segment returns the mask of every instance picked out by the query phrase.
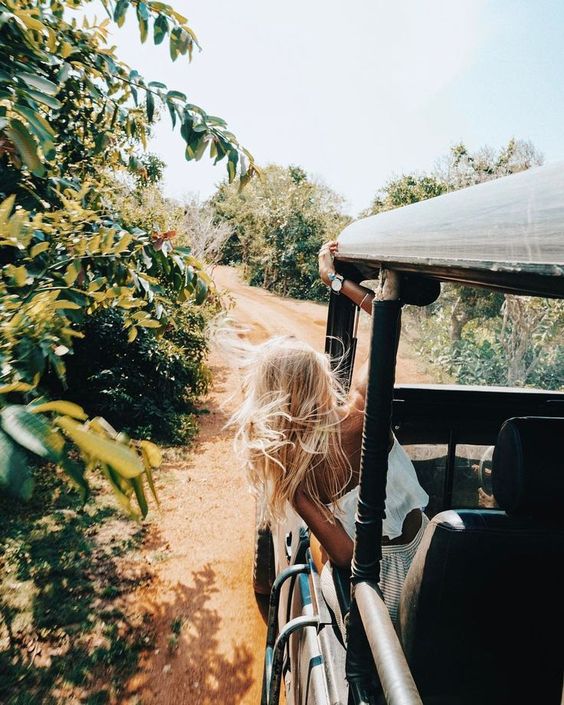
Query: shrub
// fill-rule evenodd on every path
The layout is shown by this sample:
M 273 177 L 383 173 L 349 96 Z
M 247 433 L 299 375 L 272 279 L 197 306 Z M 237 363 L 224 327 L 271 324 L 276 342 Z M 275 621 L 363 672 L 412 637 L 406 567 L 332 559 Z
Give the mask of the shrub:
M 318 278 L 318 250 L 324 242 L 335 237 L 349 220 L 341 211 L 342 203 L 341 198 L 325 186 L 310 179 L 301 168 L 270 165 L 264 169 L 264 179 L 252 181 L 242 193 L 227 183 L 222 184 L 211 201 L 218 223 L 228 223 L 233 233 L 223 246 L 223 263 L 243 263 L 249 282 L 284 296 L 325 301 L 328 297 L 327 288 Z
M 182 443 L 190 440 L 197 429 L 195 402 L 207 389 L 209 373 L 205 364 L 207 345 L 205 334 L 205 317 L 200 309 L 187 304 L 175 310 L 174 321 L 159 338 L 150 331 L 140 330 L 135 340 L 130 344 L 124 325 L 122 313 L 115 308 L 101 311 L 89 318 L 84 329 L 85 337 L 74 345 L 74 354 L 67 359 L 67 398 L 78 400 L 91 415 L 101 415 L 115 426 L 136 437 L 146 436 L 164 443 Z

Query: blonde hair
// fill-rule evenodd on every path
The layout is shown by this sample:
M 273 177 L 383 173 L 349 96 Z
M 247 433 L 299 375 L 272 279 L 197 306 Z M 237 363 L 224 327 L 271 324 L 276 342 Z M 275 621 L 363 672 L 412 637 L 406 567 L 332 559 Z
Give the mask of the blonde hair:
M 262 521 L 274 521 L 283 518 L 287 502 L 294 504 L 297 491 L 300 487 L 326 515 L 329 521 L 334 521 L 332 513 L 327 510 L 321 498 L 315 471 L 320 465 L 324 466 L 323 488 L 330 501 L 337 502 L 353 472 L 342 448 L 340 427 L 343 416 L 339 409 L 345 398 L 345 394 L 327 356 L 316 351 L 309 345 L 289 336 L 280 336 L 272 339 L 257 347 L 248 355 L 244 383 L 245 400 L 229 422 L 237 428 L 235 439 L 236 448 L 243 456 L 251 488 L 257 499 Z

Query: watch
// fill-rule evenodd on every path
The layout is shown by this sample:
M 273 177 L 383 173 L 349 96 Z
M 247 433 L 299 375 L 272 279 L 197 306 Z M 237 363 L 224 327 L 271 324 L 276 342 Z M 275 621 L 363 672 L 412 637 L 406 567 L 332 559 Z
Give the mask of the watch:
M 344 279 L 342 275 L 335 273 L 329 273 L 328 278 L 329 276 L 331 290 L 336 294 L 339 294 L 342 288 Z

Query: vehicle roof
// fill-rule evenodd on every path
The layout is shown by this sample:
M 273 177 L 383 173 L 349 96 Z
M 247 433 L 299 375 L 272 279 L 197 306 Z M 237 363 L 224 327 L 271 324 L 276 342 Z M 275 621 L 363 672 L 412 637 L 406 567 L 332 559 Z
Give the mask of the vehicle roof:
M 356 221 L 345 228 L 339 238 L 339 260 L 353 262 L 362 272 L 383 266 L 399 271 L 414 272 L 441 280 L 478 285 L 524 294 L 564 297 L 564 162 L 558 162 L 487 182 Z

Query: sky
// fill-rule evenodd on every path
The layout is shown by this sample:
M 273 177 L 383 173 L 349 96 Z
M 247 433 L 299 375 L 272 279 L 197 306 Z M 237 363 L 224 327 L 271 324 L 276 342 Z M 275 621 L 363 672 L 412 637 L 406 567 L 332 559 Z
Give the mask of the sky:
M 564 3 L 560 0 L 353 0 L 287 0 L 283 3 L 262 0 L 169 0 L 189 21 L 203 48 L 189 61 L 182 57 L 171 63 L 166 42 L 157 47 L 140 43 L 133 12 L 123 28 L 112 28 L 112 41 L 117 47 L 119 57 L 149 80 L 158 80 L 188 95 L 189 101 L 225 119 L 242 144 L 250 150 L 258 164 L 298 164 L 344 197 L 346 210 L 353 216 L 368 206 L 377 190 L 393 177 L 409 172 L 430 170 L 452 145 L 462 141 L 471 149 L 502 146 L 512 137 L 531 140 L 550 162 L 564 158 Z M 164 185 L 166 194 L 179 199 L 188 194 L 208 198 L 226 174 L 223 162 L 214 167 L 211 161 L 185 162 L 182 137 L 173 131 L 168 116 L 163 116 L 149 147 L 167 163 Z

